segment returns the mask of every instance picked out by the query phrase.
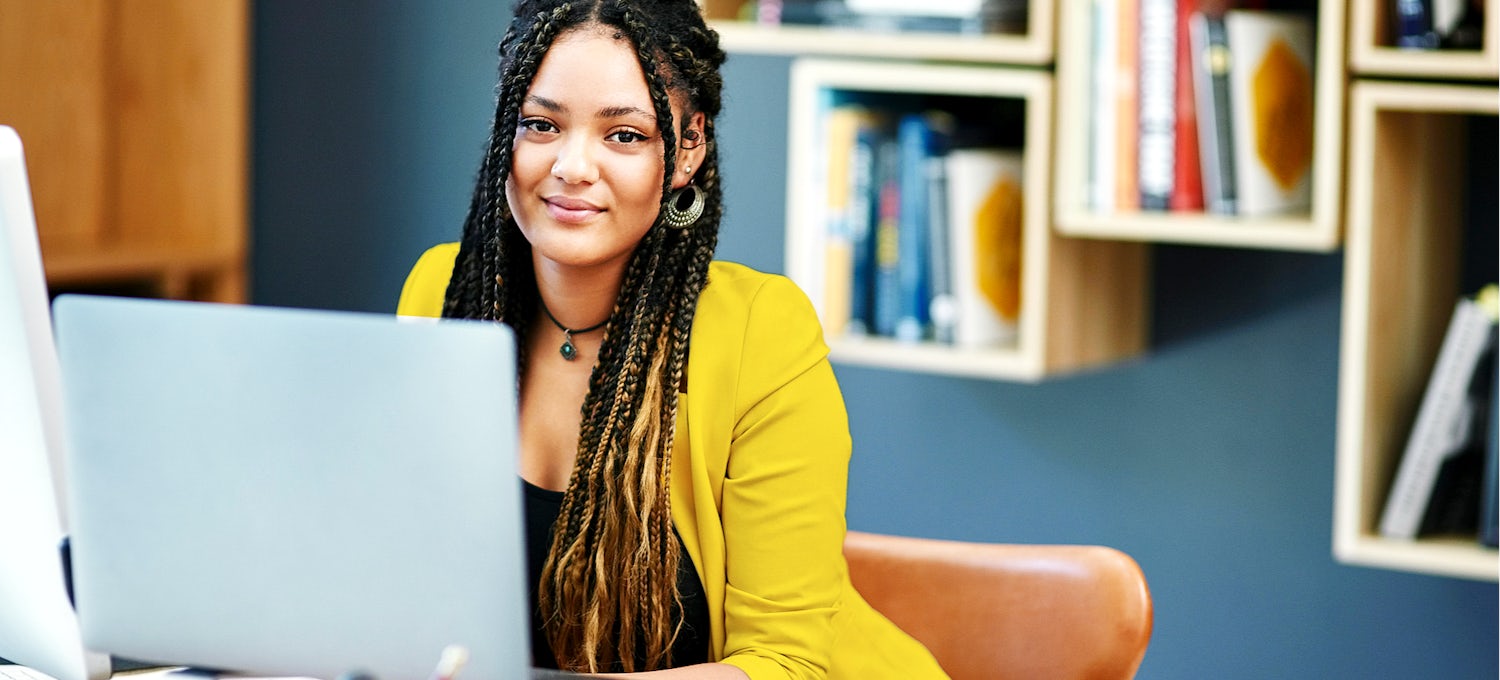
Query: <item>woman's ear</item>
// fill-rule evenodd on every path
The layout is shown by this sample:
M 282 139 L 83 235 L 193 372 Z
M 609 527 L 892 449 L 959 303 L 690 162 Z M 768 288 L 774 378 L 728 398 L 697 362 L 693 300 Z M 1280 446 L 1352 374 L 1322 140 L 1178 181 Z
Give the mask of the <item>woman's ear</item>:
M 707 140 L 705 135 L 706 117 L 702 112 L 696 112 L 687 118 L 686 125 L 678 136 L 678 146 L 675 172 L 672 183 L 674 189 L 680 188 L 688 184 L 699 170 L 706 155 Z

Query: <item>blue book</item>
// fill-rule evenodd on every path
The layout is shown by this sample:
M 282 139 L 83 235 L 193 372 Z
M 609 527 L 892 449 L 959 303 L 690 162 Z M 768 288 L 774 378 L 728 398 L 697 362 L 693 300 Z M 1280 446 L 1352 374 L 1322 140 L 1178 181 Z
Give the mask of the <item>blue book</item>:
M 900 311 L 901 292 L 898 266 L 902 255 L 898 228 L 900 215 L 901 191 L 899 178 L 900 154 L 896 139 L 892 136 L 881 139 L 876 149 L 876 195 L 874 235 L 873 307 L 872 311 L 875 334 L 883 336 L 894 336 Z
M 1434 26 L 1431 0 L 1394 0 L 1392 10 L 1394 42 L 1396 47 L 1418 49 L 1434 49 L 1440 47 L 1441 39 Z
M 929 283 L 930 251 L 930 220 L 928 160 L 945 156 L 954 125 L 951 115 L 939 112 L 903 115 L 898 126 L 900 199 L 898 225 L 899 245 L 898 280 L 900 301 L 894 333 L 897 340 L 914 342 L 929 338 L 931 294 Z
M 850 187 L 848 224 L 852 254 L 852 274 L 850 304 L 850 317 L 846 332 L 852 335 L 867 335 L 875 331 L 875 303 L 876 240 L 875 233 L 879 217 L 880 186 L 877 180 L 877 152 L 885 133 L 874 121 L 859 126 L 851 154 L 849 171 Z

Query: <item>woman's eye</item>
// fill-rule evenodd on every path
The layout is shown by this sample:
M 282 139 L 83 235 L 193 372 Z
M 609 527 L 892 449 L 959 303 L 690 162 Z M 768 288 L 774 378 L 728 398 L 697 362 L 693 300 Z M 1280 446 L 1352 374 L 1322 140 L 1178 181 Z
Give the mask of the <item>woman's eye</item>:
M 547 133 L 556 132 L 557 128 L 547 120 L 534 118 L 522 120 L 518 126 L 530 132 Z
M 632 144 L 648 140 L 648 137 L 640 133 L 627 130 L 623 130 L 610 134 L 609 139 L 613 141 L 625 144 Z

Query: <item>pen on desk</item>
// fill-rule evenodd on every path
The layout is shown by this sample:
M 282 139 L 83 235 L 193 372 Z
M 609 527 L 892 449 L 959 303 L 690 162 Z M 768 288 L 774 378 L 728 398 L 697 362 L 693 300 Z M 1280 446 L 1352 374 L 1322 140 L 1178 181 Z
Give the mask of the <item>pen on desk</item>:
M 435 668 L 429 680 L 452 680 L 467 661 L 468 657 L 468 651 L 466 647 L 457 644 L 445 647 Z

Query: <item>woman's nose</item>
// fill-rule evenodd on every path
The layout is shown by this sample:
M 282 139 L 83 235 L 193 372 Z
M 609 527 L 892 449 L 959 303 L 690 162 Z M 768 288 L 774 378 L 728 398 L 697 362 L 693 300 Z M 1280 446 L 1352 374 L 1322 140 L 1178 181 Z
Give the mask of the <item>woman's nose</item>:
M 566 141 L 558 146 L 558 153 L 551 170 L 554 176 L 570 184 L 589 183 L 598 180 L 598 171 L 593 156 L 593 152 L 585 140 L 575 138 Z

